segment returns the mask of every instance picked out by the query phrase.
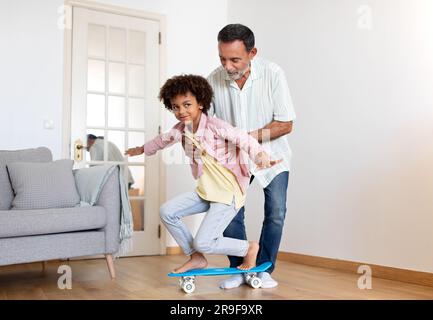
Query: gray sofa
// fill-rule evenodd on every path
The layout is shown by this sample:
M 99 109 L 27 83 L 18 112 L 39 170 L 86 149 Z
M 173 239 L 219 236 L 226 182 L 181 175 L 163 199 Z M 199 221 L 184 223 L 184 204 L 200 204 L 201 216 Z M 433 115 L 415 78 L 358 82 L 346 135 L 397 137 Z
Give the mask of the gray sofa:
M 25 263 L 103 254 L 106 258 L 109 271 L 113 279 L 115 275 L 112 254 L 118 251 L 119 245 L 120 211 L 120 197 L 118 172 L 114 171 L 106 182 L 96 206 L 29 210 L 12 210 L 7 204 L 12 204 L 13 196 L 6 165 L 13 162 L 47 162 L 52 161 L 52 155 L 49 149 L 42 147 L 41 148 L 11 151 L 0 151 L 0 198 L 2 205 L 0 209 L 0 266 L 5 265 Z

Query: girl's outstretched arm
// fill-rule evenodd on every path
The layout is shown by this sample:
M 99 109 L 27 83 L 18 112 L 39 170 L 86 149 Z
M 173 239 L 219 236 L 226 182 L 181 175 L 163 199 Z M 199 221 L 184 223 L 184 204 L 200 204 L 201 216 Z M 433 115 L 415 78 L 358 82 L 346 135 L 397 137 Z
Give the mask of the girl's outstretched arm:
M 125 155 L 133 156 L 138 155 L 144 153 L 148 156 L 155 154 L 158 151 L 168 147 L 180 141 L 182 137 L 182 130 L 183 124 L 180 122 L 169 131 L 161 134 L 146 143 L 140 147 L 131 148 L 125 151 Z

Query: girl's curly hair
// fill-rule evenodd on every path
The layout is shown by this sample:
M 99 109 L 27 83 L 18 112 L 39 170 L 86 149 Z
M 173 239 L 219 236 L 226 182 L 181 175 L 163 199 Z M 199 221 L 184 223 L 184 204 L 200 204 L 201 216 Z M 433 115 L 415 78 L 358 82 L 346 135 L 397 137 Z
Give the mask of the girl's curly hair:
M 167 80 L 160 90 L 159 97 L 160 101 L 162 101 L 165 106 L 165 108 L 171 111 L 172 109 L 171 100 L 178 95 L 184 95 L 189 92 L 194 95 L 198 103 L 203 106 L 202 111 L 206 114 L 210 107 L 213 95 L 213 91 L 212 88 L 208 82 L 204 77 L 196 75 L 179 75 L 171 78 Z

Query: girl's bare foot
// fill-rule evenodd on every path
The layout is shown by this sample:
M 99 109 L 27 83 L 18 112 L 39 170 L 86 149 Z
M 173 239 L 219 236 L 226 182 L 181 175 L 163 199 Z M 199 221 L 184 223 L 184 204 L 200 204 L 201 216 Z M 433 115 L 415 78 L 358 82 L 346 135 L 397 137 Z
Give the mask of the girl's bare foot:
M 192 269 L 200 269 L 205 268 L 208 264 L 206 259 L 203 254 L 198 252 L 194 252 L 190 257 L 190 259 L 184 264 L 180 267 L 174 270 L 173 273 L 182 273 L 188 271 Z
M 249 247 L 246 255 L 243 260 L 243 263 L 237 267 L 238 269 L 243 270 L 248 270 L 256 266 L 256 260 L 259 249 L 259 245 L 258 243 L 254 241 L 250 241 L 249 243 Z

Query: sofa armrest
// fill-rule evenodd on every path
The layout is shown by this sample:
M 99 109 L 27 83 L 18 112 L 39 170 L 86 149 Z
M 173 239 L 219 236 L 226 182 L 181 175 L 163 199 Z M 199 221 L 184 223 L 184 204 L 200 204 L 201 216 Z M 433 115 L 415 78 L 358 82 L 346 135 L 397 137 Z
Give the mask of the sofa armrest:
M 120 235 L 119 237 L 120 229 L 120 225 L 121 219 L 120 215 L 121 211 L 121 203 L 119 181 L 119 170 L 117 167 L 110 175 L 103 187 L 96 205 L 101 206 L 105 209 L 107 217 L 107 221 L 106 225 L 103 230 L 105 231 L 106 254 L 110 254 L 114 253 L 118 251 L 119 247 Z

